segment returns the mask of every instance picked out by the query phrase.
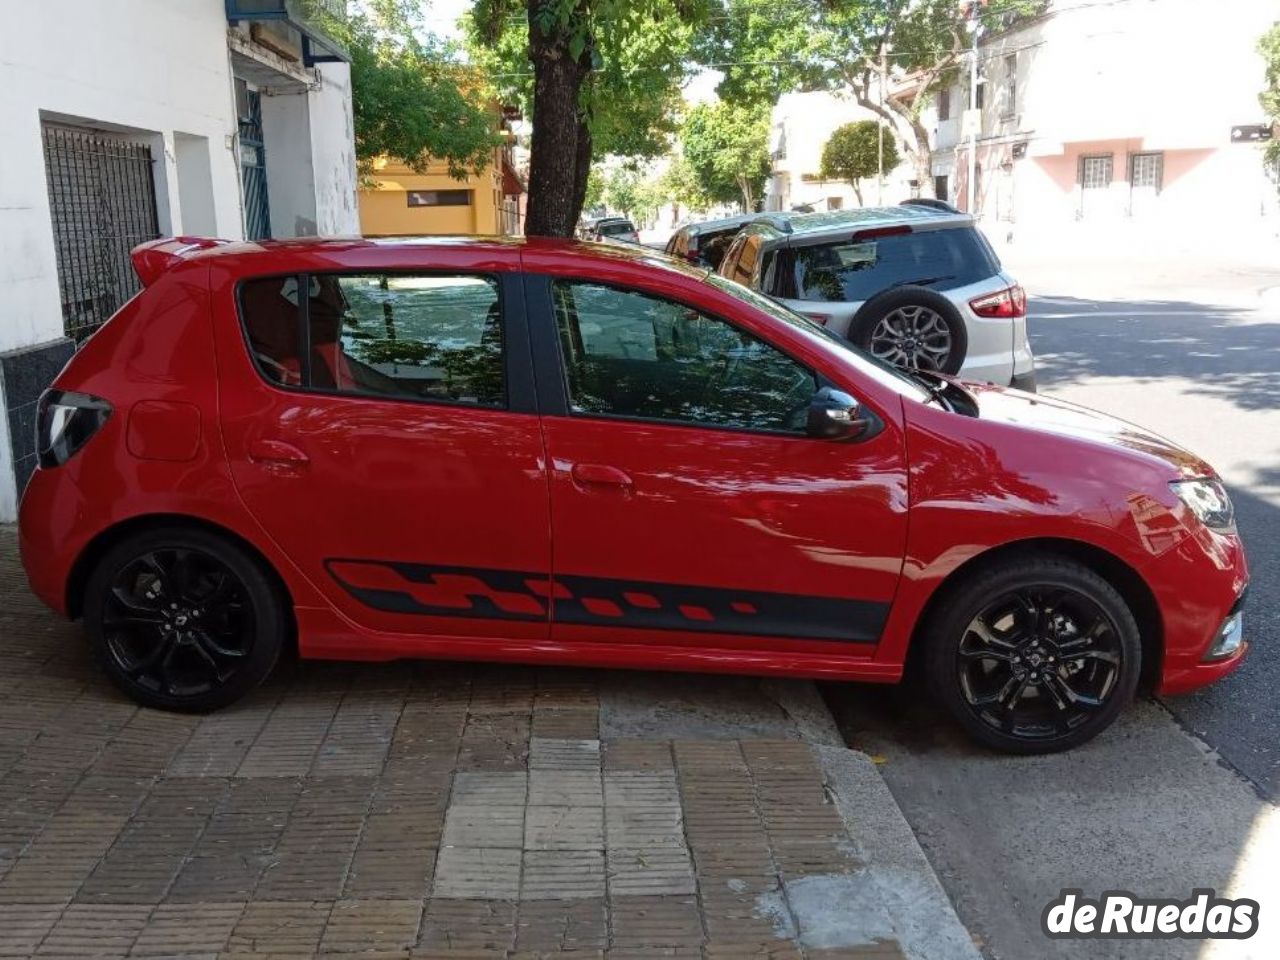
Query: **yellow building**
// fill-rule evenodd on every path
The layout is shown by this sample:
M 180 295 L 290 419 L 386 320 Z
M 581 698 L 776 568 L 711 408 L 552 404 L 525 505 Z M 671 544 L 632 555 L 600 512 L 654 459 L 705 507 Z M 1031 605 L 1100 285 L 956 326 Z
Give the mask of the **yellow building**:
M 359 189 L 359 211 L 362 234 L 369 237 L 453 234 L 478 235 L 515 235 L 522 232 L 525 185 L 514 165 L 509 144 L 494 149 L 494 161 L 480 174 L 454 179 L 443 162 L 432 162 L 422 174 L 406 166 L 383 159 L 374 162 L 372 181 Z

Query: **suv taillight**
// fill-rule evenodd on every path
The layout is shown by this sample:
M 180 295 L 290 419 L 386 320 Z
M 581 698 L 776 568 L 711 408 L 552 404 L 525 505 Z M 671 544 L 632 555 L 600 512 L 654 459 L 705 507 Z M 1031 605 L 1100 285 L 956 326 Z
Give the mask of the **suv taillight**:
M 993 294 L 984 295 L 970 301 L 969 306 L 978 316 L 986 318 L 1017 318 L 1026 316 L 1026 296 L 1023 288 L 1017 284 Z
M 48 390 L 39 399 L 37 411 L 36 440 L 39 465 L 44 468 L 54 468 L 63 465 L 82 448 L 107 422 L 112 412 L 110 404 L 99 398 L 79 393 Z

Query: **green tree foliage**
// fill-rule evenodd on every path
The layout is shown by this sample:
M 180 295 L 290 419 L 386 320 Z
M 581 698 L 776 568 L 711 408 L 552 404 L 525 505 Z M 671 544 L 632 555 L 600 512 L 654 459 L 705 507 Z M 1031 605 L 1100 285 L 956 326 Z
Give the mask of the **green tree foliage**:
M 599 167 L 595 165 L 589 173 L 583 208 L 586 211 L 594 210 L 602 206 L 604 202 L 605 176 Z
M 1259 51 L 1265 60 L 1265 87 L 1259 98 L 1268 119 L 1274 124 L 1280 124 L 1280 20 L 1263 37 L 1259 43 Z M 1280 140 L 1272 140 L 1267 144 L 1265 155 L 1267 164 L 1280 188 Z
M 365 0 L 342 19 L 324 18 L 325 29 L 345 45 L 351 54 L 352 94 L 356 155 L 362 174 L 368 175 L 373 160 L 384 155 L 420 171 L 433 159 L 446 162 L 451 174 L 458 177 L 481 170 L 491 162 L 493 148 L 500 143 L 493 114 L 485 107 L 486 90 L 457 58 L 458 50 L 422 30 L 416 4 L 404 0 Z
M 694 37 L 711 0 L 477 0 L 470 19 L 469 34 L 475 60 L 495 77 L 503 96 L 519 102 L 533 123 L 527 233 L 570 236 L 585 201 L 592 158 L 600 153 L 651 158 L 665 152 L 678 121 L 681 85 L 689 74 Z
M 713 202 L 704 189 L 691 165 L 682 154 L 672 158 L 670 164 L 659 179 L 658 185 L 663 196 L 669 201 L 688 212 L 705 210 L 711 206 Z
M 605 178 L 603 196 L 609 210 L 624 214 L 639 226 L 651 222 L 656 216 L 658 211 L 669 199 L 659 178 L 648 176 L 636 163 L 621 163 L 609 170 Z
M 773 104 L 781 93 L 794 89 L 848 89 L 858 104 L 893 126 L 915 170 L 922 192 L 931 192 L 928 131 L 921 120 L 922 110 L 936 90 L 953 81 L 970 45 L 971 4 L 952 0 L 798 0 L 786 5 L 774 0 L 719 0 L 710 22 L 713 28 L 698 49 L 703 62 L 726 73 L 719 92 L 728 99 Z M 972 7 L 978 25 L 989 34 L 1044 9 L 1047 0 L 993 0 Z
M 742 104 L 722 100 L 715 103 L 700 104 L 690 111 L 682 127 L 683 155 L 704 194 L 713 201 L 722 202 L 740 201 L 745 212 L 753 210 L 757 198 L 761 196 L 771 168 L 768 149 L 769 111 L 766 106 Z
M 848 181 L 862 205 L 861 179 L 878 176 L 883 150 L 883 168 L 886 173 L 896 167 L 900 161 L 892 130 L 876 121 L 866 120 L 843 125 L 835 130 L 823 148 L 821 156 L 821 174 L 826 178 Z M 884 128 L 883 143 L 880 132 Z

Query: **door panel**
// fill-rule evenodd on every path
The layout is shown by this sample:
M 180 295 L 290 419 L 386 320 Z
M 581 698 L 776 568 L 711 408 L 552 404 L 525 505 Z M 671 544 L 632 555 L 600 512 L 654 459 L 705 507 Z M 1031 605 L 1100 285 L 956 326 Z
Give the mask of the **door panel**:
M 340 612 L 364 627 L 403 633 L 540 640 L 547 635 L 550 549 L 548 487 L 539 422 L 533 407 L 523 303 L 519 276 L 367 274 L 275 278 L 241 285 L 248 337 L 219 337 L 223 434 L 238 492 L 260 524 Z M 309 293 L 298 307 L 309 342 L 299 345 L 288 327 L 301 289 Z M 246 338 L 260 368 L 249 361 Z
M 900 576 L 906 529 L 906 488 L 902 434 L 893 424 L 861 444 L 807 438 L 793 413 L 804 411 L 819 381 L 812 371 L 733 324 L 664 298 L 573 281 L 558 281 L 551 296 L 565 376 L 566 413 L 543 418 L 551 471 L 555 591 L 552 638 L 569 642 L 638 643 L 871 655 Z

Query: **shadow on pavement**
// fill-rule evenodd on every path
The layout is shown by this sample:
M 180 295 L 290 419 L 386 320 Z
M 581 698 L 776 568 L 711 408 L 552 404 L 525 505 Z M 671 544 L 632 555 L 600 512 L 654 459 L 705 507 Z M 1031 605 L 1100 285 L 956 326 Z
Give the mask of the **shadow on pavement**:
M 1029 323 L 1041 384 L 1091 377 L 1181 377 L 1200 381 L 1194 392 L 1225 398 L 1246 410 L 1272 409 L 1280 405 L 1280 322 L 1246 322 L 1255 313 L 1249 309 L 1174 301 L 1100 301 L 1061 296 L 1033 297 Z

